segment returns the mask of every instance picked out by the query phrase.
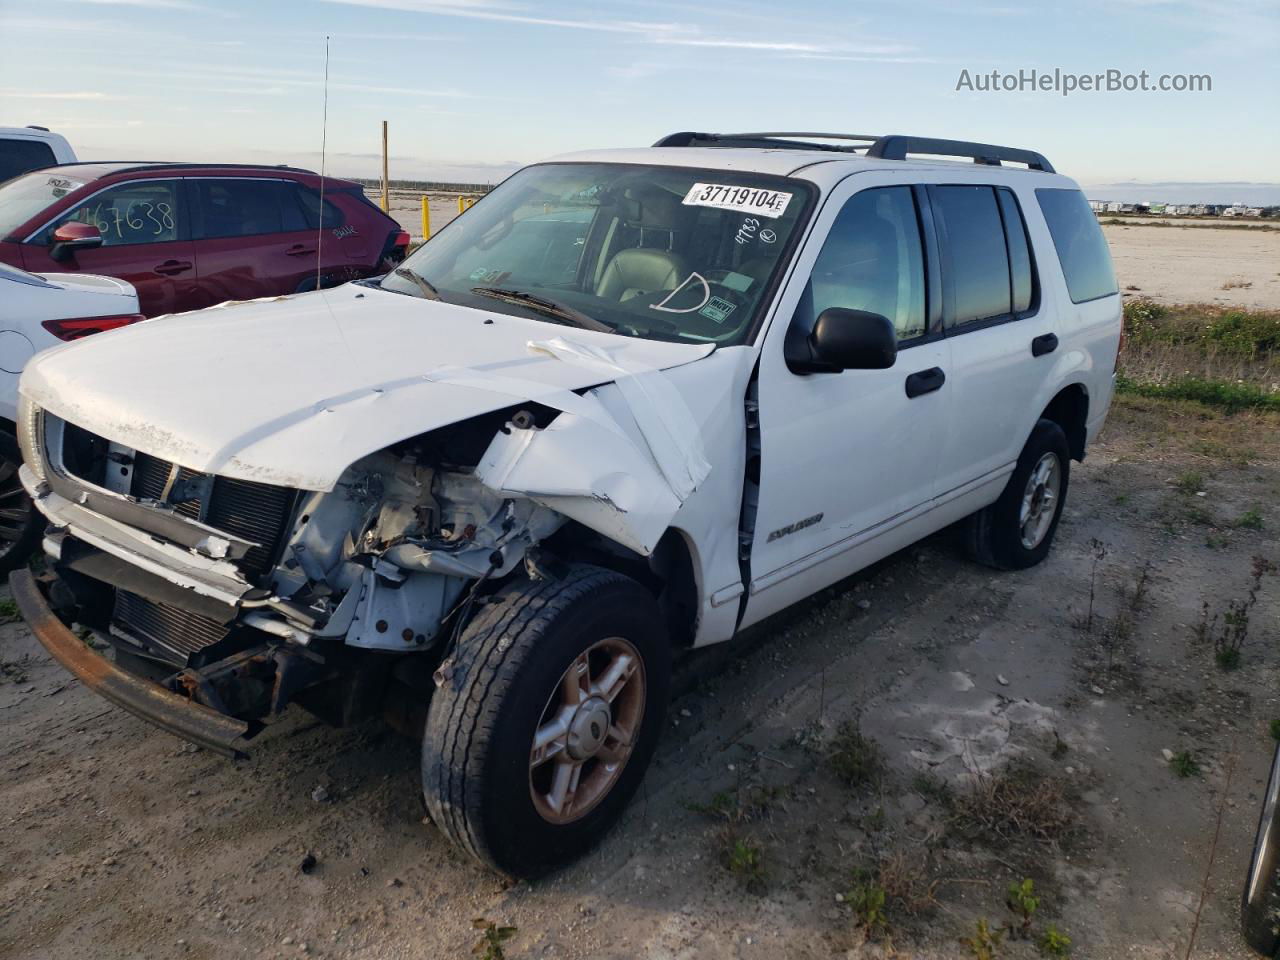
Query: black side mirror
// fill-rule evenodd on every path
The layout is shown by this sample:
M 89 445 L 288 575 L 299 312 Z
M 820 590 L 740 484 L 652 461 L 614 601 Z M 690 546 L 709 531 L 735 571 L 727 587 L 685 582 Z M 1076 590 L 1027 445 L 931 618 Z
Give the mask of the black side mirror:
M 891 321 L 882 315 L 866 311 L 832 307 L 825 310 L 819 315 L 810 334 L 802 339 L 792 337 L 787 352 L 788 365 L 797 373 L 838 372 L 849 369 L 886 369 L 895 365 L 897 349 L 896 333 Z
M 97 226 L 73 221 L 62 224 L 55 229 L 49 241 L 49 253 L 51 258 L 60 262 L 69 259 L 76 250 L 96 248 L 102 245 L 103 238 Z

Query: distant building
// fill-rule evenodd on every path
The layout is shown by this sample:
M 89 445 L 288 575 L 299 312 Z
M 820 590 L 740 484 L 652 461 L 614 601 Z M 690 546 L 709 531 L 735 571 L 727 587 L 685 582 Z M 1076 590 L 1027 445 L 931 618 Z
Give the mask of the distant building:
M 1090 200 L 1089 203 L 1090 207 L 1095 214 L 1105 212 L 1107 208 L 1107 203 L 1104 201 Z

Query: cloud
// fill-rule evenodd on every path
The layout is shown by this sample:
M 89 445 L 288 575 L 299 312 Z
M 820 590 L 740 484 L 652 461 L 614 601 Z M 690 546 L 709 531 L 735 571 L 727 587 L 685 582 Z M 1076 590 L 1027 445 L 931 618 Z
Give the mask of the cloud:
M 162 10 L 166 9 L 187 11 L 206 10 L 204 6 L 185 0 L 72 0 L 72 2 L 84 3 L 103 6 L 124 6 Z
M 60 91 L 26 90 L 10 88 L 0 89 L 0 97 L 24 100 L 61 100 L 100 101 L 119 100 L 124 98 L 99 91 Z

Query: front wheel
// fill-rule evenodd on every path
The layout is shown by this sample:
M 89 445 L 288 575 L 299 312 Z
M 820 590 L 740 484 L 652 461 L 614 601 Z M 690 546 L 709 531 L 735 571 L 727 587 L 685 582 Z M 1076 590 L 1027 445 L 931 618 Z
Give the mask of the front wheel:
M 966 536 L 969 553 L 977 561 L 997 569 L 1023 569 L 1039 563 L 1048 553 L 1065 503 L 1069 480 L 1070 456 L 1066 436 L 1060 425 L 1050 420 L 1040 418 L 1032 430 L 1003 492 L 996 502 L 972 515 L 966 522 Z
M 40 544 L 46 525 L 44 518 L 36 508 L 20 481 L 18 472 L 20 463 L 16 458 L 16 443 L 0 441 L 0 482 L 0 573 L 5 575 L 24 566 Z
M 520 581 L 503 588 L 464 629 L 453 662 L 442 669 L 443 682 L 431 698 L 423 743 L 422 780 L 428 810 L 437 826 L 456 844 L 485 865 L 517 878 L 536 875 L 573 860 L 587 850 L 617 821 L 642 778 L 661 731 L 669 685 L 670 647 L 654 597 L 634 580 L 606 569 L 575 565 L 562 580 Z

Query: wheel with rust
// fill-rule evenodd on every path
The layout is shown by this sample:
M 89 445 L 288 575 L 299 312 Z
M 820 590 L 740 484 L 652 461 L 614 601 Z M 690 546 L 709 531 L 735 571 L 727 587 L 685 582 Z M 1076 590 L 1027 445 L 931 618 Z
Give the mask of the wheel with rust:
M 522 580 L 506 586 L 464 628 L 456 654 L 430 704 L 423 743 L 422 778 L 425 798 L 432 819 L 454 843 L 491 868 L 514 877 L 534 876 L 568 862 L 585 852 L 617 821 L 642 778 L 660 734 L 669 687 L 670 648 L 656 601 L 640 583 L 610 570 L 577 565 L 562 580 Z

